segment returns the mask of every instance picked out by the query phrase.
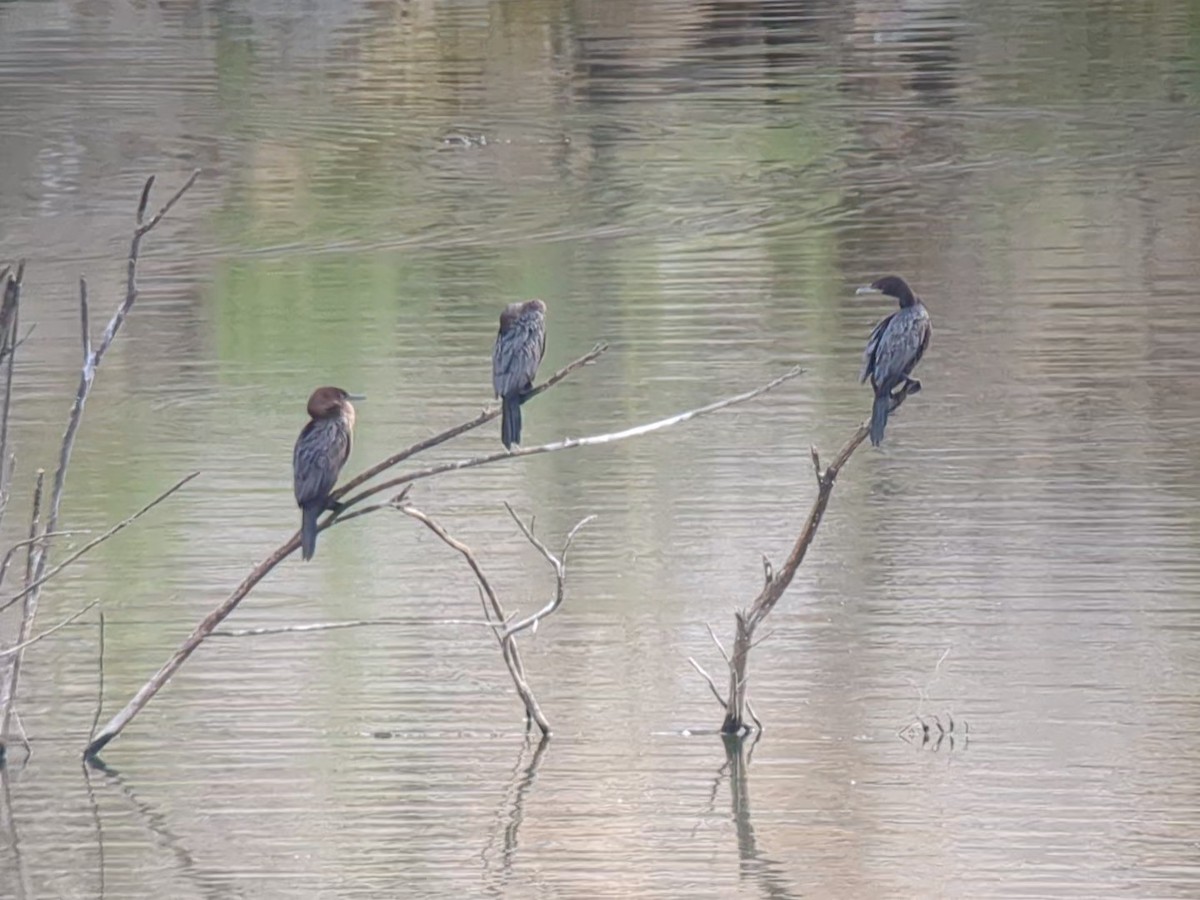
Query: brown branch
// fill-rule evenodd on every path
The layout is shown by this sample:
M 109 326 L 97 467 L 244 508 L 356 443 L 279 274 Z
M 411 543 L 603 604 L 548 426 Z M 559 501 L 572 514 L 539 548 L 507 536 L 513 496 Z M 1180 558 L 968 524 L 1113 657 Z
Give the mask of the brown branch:
M 18 649 L 5 672 L 0 692 L 0 758 L 5 754 L 16 710 L 16 698 L 24 656 L 23 649 Z M 45 480 L 45 470 L 39 468 L 36 477 L 27 547 L 25 577 L 27 585 L 33 577 L 36 539 L 40 532 L 40 521 Z M 38 596 L 36 590 L 25 598 L 17 641 L 19 648 L 30 640 L 37 610 Z
M 24 270 L 24 261 L 20 261 L 15 273 L 10 274 L 11 268 L 6 266 L 0 280 L 3 285 L 2 300 L 0 304 L 0 354 L 6 356 L 6 377 L 2 412 L 0 410 L 0 517 L 6 509 L 10 492 L 12 473 L 12 457 L 8 450 L 8 437 L 16 350 L 19 343 L 17 339 L 20 299 Z
M 237 606 L 252 589 L 299 546 L 298 531 L 250 572 L 234 591 L 199 623 L 181 645 L 115 716 L 97 733 L 84 750 L 84 758 L 93 758 L 126 727 L 129 723 L 153 698 L 196 649 Z M 801 374 L 802 369 L 796 368 L 757 389 L 661 420 L 620 432 L 576 439 L 461 461 L 414 472 L 364 489 L 341 503 L 341 509 L 328 515 L 319 526 L 323 531 L 366 510 L 347 511 L 368 498 L 419 479 L 454 470 L 474 467 L 507 458 L 608 443 L 653 432 L 754 398 Z M 494 409 L 445 434 L 459 434 L 496 415 Z M 589 354 L 552 377 L 561 379 L 593 356 Z M 432 446 L 450 438 L 437 436 L 413 447 Z M 409 448 L 396 455 L 402 460 L 418 450 Z M 357 476 L 346 484 L 360 484 L 365 478 Z M 604 351 L 601 344 L 591 352 L 597 356 Z M 522 672 L 518 658 L 512 661 L 517 672 Z M 549 380 L 539 390 L 545 390 L 557 382 Z M 389 508 L 393 503 L 376 505 L 375 509 Z M 373 466 L 368 472 L 380 473 L 379 466 Z M 505 621 L 503 614 L 498 614 L 498 621 Z M 333 496 L 341 497 L 344 489 Z
M 389 626 L 460 625 L 480 626 L 495 629 L 497 625 L 490 621 L 476 620 L 436 619 L 414 616 L 405 618 L 388 618 L 311 623 L 283 626 L 266 626 L 243 629 L 220 629 L 213 631 L 210 637 L 217 638 L 235 638 L 293 633 L 308 633 L 362 627 Z
M 722 696 L 713 679 L 701 665 L 692 657 L 688 657 L 687 660 L 693 667 L 705 680 L 714 696 L 723 709 L 728 705 L 726 699 Z
M 194 471 L 177 482 L 141 508 L 125 519 L 113 526 L 101 535 L 89 542 L 45 574 L 0 604 L 0 613 L 14 603 L 40 587 L 88 552 L 126 528 L 135 521 L 158 505 L 199 475 L 200 471 Z
M 735 611 L 735 635 L 732 658 L 727 660 L 729 673 L 729 695 L 725 704 L 726 712 L 721 732 L 728 735 L 743 734 L 750 730 L 746 723 L 746 713 L 749 708 L 747 692 L 747 672 L 749 652 L 770 634 L 755 642 L 755 631 L 777 604 L 791 583 L 818 531 L 840 471 L 869 435 L 870 425 L 869 420 L 863 422 L 837 454 L 832 463 L 822 470 L 819 455 L 815 447 L 809 451 L 817 474 L 818 492 L 798 537 L 782 567 L 776 573 L 764 555 L 764 585 L 748 609 Z M 891 411 L 895 411 L 909 395 L 919 389 L 907 382 L 892 398 Z M 761 723 L 751 709 L 750 718 L 761 731 Z
M 105 670 L 104 666 L 105 646 L 105 616 L 102 608 L 99 613 L 98 660 L 98 680 L 96 706 L 89 733 L 89 741 L 94 737 L 103 708 L 104 686 L 104 678 Z
M 518 648 L 509 628 L 503 635 L 497 634 L 503 658 L 526 711 L 527 721 L 531 720 L 536 723 L 543 735 L 550 735 L 550 726 L 526 679 Z M 442 526 L 422 511 L 410 506 L 400 506 L 399 511 L 421 522 L 446 544 L 464 557 L 475 576 L 480 588 L 487 597 L 498 622 L 505 622 L 507 618 L 495 592 L 470 548 L 450 535 Z
M 444 443 L 489 422 L 500 415 L 501 409 L 497 406 L 484 410 L 476 417 L 416 443 L 370 467 L 350 480 L 332 493 L 331 499 L 336 501 L 357 487 L 414 455 Z M 529 392 L 528 397 L 536 396 L 553 387 L 577 370 L 592 363 L 608 350 L 607 343 L 600 343 L 587 353 L 565 366 Z
M 519 632 L 536 627 L 540 621 L 557 610 L 563 601 L 565 589 L 565 568 L 567 553 L 576 535 L 580 529 L 597 517 L 593 515 L 585 517 L 570 530 L 558 555 L 553 554 L 534 534 L 532 518 L 528 526 L 522 521 L 509 504 L 505 501 L 504 506 L 526 538 L 543 556 L 554 570 L 556 579 L 556 590 L 550 600 L 540 609 L 525 618 L 512 623 L 506 628 L 503 637 L 503 641 L 512 641 Z
M 98 604 L 100 599 L 96 599 L 54 626 L 26 640 L 0 652 L 0 659 L 17 654 L 31 645 L 35 644 L 73 622 Z
M 2 584 L 13 558 L 19 550 L 35 544 L 39 544 L 51 538 L 58 537 L 64 537 L 87 532 L 60 531 L 56 532 L 45 532 L 31 538 L 24 539 L 10 546 L 0 564 L 0 584 Z M 1 612 L 8 607 L 7 602 L 0 610 Z
M 508 459 L 612 443 L 656 432 L 687 421 L 714 413 L 725 408 L 755 399 L 803 373 L 804 369 L 796 367 L 767 383 L 748 392 L 724 398 L 713 403 L 646 424 L 636 426 L 617 432 L 568 439 L 537 446 L 520 448 L 441 464 L 406 474 L 369 487 L 345 501 L 345 505 L 350 506 L 377 494 L 402 485 L 448 472 L 469 469 Z

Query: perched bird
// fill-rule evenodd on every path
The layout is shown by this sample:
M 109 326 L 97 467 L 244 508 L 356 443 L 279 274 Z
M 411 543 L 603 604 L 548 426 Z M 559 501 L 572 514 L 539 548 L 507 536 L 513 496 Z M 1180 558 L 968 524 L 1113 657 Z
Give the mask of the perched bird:
M 316 389 L 309 398 L 307 408 L 310 420 L 302 430 L 295 444 L 293 457 L 295 498 L 302 511 L 302 555 L 304 560 L 312 559 L 315 549 L 318 517 L 330 506 L 329 497 L 339 474 L 350 454 L 356 414 L 351 399 L 363 399 L 336 387 L 327 386 Z
M 887 276 L 857 290 L 856 294 L 879 293 L 896 298 L 899 303 L 899 310 L 886 317 L 875 326 L 866 345 L 860 383 L 870 377 L 875 396 L 870 425 L 870 440 L 875 447 L 881 443 L 891 408 L 893 389 L 904 384 L 912 393 L 920 389 L 920 382 L 908 377 L 922 357 L 930 342 L 931 322 L 926 308 L 904 280 L 897 276 Z
M 499 330 L 493 352 L 493 384 L 496 397 L 502 398 L 502 442 L 507 449 L 520 442 L 522 424 L 521 417 L 521 405 L 532 384 L 545 349 L 545 322 L 546 304 L 539 298 L 522 303 L 513 303 L 506 306 L 500 317 Z

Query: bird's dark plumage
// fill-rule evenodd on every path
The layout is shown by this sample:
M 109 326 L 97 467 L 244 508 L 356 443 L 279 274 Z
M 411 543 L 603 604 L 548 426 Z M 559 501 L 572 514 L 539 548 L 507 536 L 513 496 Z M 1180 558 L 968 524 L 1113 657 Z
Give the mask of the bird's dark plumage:
M 909 381 L 909 376 L 927 349 L 931 336 L 931 322 L 927 311 L 920 299 L 916 297 L 903 279 L 896 276 L 887 276 L 858 291 L 862 293 L 881 293 L 898 299 L 900 309 L 877 323 L 866 344 L 860 382 L 870 377 L 875 394 L 870 427 L 871 444 L 878 446 L 882 441 L 891 407 L 893 390 Z
M 329 505 L 329 496 L 350 453 L 356 414 L 349 394 L 337 387 L 322 387 L 313 392 L 308 402 L 310 420 L 301 432 L 295 444 L 293 460 L 295 498 L 302 511 L 302 556 L 305 561 L 311 559 L 315 551 L 318 518 Z
M 545 303 L 538 298 L 527 302 L 509 304 L 501 314 L 499 328 L 493 352 L 493 383 L 495 394 L 502 402 L 502 442 L 507 449 L 521 442 L 521 404 L 532 384 L 545 349 Z

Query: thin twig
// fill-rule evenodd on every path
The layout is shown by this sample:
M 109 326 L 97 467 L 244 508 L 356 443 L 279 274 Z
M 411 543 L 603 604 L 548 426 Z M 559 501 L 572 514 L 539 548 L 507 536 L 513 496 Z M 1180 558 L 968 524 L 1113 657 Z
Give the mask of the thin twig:
M 511 624 L 505 629 L 503 640 L 509 641 L 522 631 L 535 626 L 543 619 L 557 610 L 563 601 L 565 589 L 565 567 L 567 552 L 576 535 L 581 528 L 596 518 L 595 514 L 585 517 L 570 530 L 560 553 L 556 557 L 534 534 L 532 528 L 532 519 L 529 526 L 525 525 L 510 505 L 505 501 L 505 507 L 524 535 L 551 565 L 555 572 L 556 588 L 554 595 L 542 608 L 526 617 Z
M 725 708 L 727 704 L 725 699 L 721 694 L 713 679 L 693 657 L 687 657 L 688 661 L 699 674 L 704 678 L 713 694 L 722 707 Z
M 487 408 L 474 418 L 416 443 L 370 467 L 345 483 L 330 496 L 335 501 L 376 476 L 410 457 L 439 445 L 485 424 L 500 415 L 501 410 L 499 406 Z M 592 363 L 608 350 L 608 344 L 599 343 L 587 353 L 557 371 L 544 382 L 530 390 L 523 402 L 553 387 L 577 370 Z
M 0 564 L 0 584 L 2 584 L 9 568 L 13 558 L 19 550 L 55 537 L 64 537 L 87 533 L 87 531 L 59 531 L 48 533 L 43 533 L 31 538 L 24 539 L 14 544 L 9 548 Z M 8 602 L 0 607 L 0 612 L 7 608 Z
M 399 511 L 421 522 L 445 543 L 464 557 L 475 576 L 480 589 L 484 592 L 498 621 L 505 622 L 507 618 L 495 592 L 470 548 L 450 535 L 440 524 L 419 509 L 406 505 L 398 507 Z M 525 709 L 527 720 L 532 719 L 538 726 L 543 735 L 550 735 L 550 726 L 526 680 L 522 662 L 515 640 L 511 639 L 510 629 L 506 628 L 504 634 L 497 634 L 503 657 Z
M 73 622 L 98 604 L 99 598 L 91 602 L 56 625 L 26 640 L 0 652 L 0 659 L 17 654 L 31 645 L 35 644 Z
M 498 627 L 494 622 L 477 620 L 435 619 L 424 617 L 408 617 L 406 618 L 388 618 L 300 624 L 287 626 L 266 626 L 243 629 L 219 629 L 212 632 L 211 637 L 235 638 L 292 633 L 306 633 L 372 626 L 416 626 L 439 625 L 460 625 L 481 626 L 494 629 Z
M 722 643 L 712 627 L 710 623 L 706 623 L 706 627 L 710 636 L 726 663 L 730 664 L 730 658 Z
M 85 367 L 90 363 L 92 355 L 92 351 L 89 320 L 88 292 L 86 279 L 81 276 L 79 280 L 80 298 L 81 333 L 83 361 Z
M 0 604 L 0 612 L 34 590 L 39 588 L 85 554 L 123 530 L 199 475 L 200 471 L 195 471 L 181 479 L 137 511 L 79 549 L 40 578 L 27 586 Z
M 468 459 L 444 463 L 403 475 L 369 487 L 345 501 L 347 506 L 356 504 L 371 496 L 411 482 L 449 472 L 482 466 L 503 460 L 616 442 L 653 433 L 690 420 L 711 414 L 725 408 L 755 399 L 803 373 L 804 369 L 796 367 L 758 388 L 662 419 L 616 432 L 567 439 L 538 446 L 520 448 Z
M 30 640 L 36 617 L 38 598 L 36 590 L 25 598 L 17 641 L 18 648 L 5 672 L 0 690 L 0 749 L 7 746 L 16 711 L 16 701 L 24 655 L 21 646 Z M 27 547 L 25 575 L 26 585 L 33 577 L 36 539 L 40 532 L 40 522 L 45 480 L 45 470 L 39 469 L 36 476 Z
M 105 665 L 104 667 L 105 647 L 105 615 L 102 608 L 99 613 L 98 658 L 98 681 L 96 706 L 89 733 L 89 741 L 94 737 L 103 708 Z

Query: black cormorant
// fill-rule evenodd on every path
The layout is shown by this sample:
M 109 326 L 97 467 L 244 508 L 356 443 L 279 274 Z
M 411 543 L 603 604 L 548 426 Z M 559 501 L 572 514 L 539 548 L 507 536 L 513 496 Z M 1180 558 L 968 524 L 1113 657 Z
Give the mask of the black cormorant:
M 870 377 L 875 396 L 870 425 L 871 444 L 878 446 L 882 441 L 891 406 L 893 389 L 907 383 L 911 392 L 919 389 L 921 383 L 908 377 L 922 357 L 930 342 L 931 322 L 926 308 L 903 279 L 897 276 L 885 276 L 867 286 L 859 288 L 856 293 L 879 293 L 896 298 L 900 308 L 877 324 L 871 333 L 865 351 L 860 383 Z
M 336 387 L 327 386 L 316 389 L 309 398 L 307 409 L 310 419 L 296 441 L 293 458 L 295 498 L 302 511 L 302 558 L 307 561 L 313 557 L 318 532 L 317 521 L 322 512 L 330 506 L 329 497 L 339 474 L 350 454 L 356 413 L 350 399 L 359 399 Z
M 540 298 L 525 302 L 508 304 L 501 314 L 498 333 L 493 351 L 493 384 L 496 396 L 502 399 L 502 440 L 506 449 L 520 443 L 522 423 L 521 418 L 521 403 L 531 387 L 545 349 L 545 321 L 546 305 Z

